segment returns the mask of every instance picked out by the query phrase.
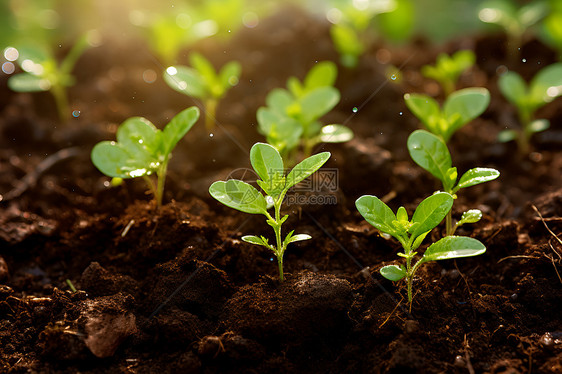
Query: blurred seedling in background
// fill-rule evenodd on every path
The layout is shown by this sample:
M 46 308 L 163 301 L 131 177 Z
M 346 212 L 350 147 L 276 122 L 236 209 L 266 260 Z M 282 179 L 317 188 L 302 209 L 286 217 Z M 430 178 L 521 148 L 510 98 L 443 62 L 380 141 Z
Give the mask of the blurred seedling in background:
M 8 80 L 8 85 L 13 91 L 20 92 L 36 92 L 49 91 L 54 97 L 57 109 L 60 118 L 64 123 L 69 120 L 71 112 L 69 108 L 67 93 L 67 88 L 71 86 L 75 83 L 74 77 L 71 73 L 77 61 L 87 48 L 97 44 L 96 34 L 94 33 L 82 37 L 75 43 L 63 60 L 59 64 L 54 54 L 54 51 L 50 50 L 45 46 L 40 47 L 32 45 L 22 46 L 17 48 L 9 47 L 4 51 L 5 56 L 12 60 L 16 60 L 23 72 L 11 76 Z
M 444 53 L 439 54 L 434 65 L 426 65 L 421 68 L 421 72 L 425 77 L 436 80 L 441 86 L 445 95 L 448 96 L 454 92 L 458 80 L 461 74 L 473 66 L 476 59 L 474 52 L 467 50 L 461 50 L 450 56 Z
M 425 94 L 405 94 L 404 97 L 405 102 L 410 111 L 421 121 L 430 132 L 441 137 L 447 143 L 452 135 L 459 129 L 482 114 L 488 106 L 490 101 L 490 93 L 486 88 L 474 87 L 472 88 L 467 88 L 456 91 L 447 97 L 441 110 L 436 100 Z
M 531 27 L 535 25 L 548 14 L 549 10 L 548 4 L 544 1 L 539 0 L 532 1 L 525 5 L 520 7 L 514 2 L 510 0 L 490 0 L 482 2 L 478 15 L 481 21 L 487 23 L 495 24 L 503 28 L 507 36 L 508 41 L 507 48 L 508 55 L 512 59 L 517 59 L 520 55 L 520 49 L 525 41 L 525 37 Z
M 552 0 L 549 2 L 550 6 L 550 12 L 543 21 L 541 25 L 541 33 L 540 35 L 545 42 L 555 48 L 558 52 L 560 61 L 562 58 L 562 2 L 558 0 Z
M 501 75 L 498 80 L 498 84 L 501 92 L 507 100 L 517 108 L 518 118 L 522 129 L 510 129 L 502 131 L 499 135 L 499 141 L 506 142 L 514 140 L 517 141 L 520 153 L 524 155 L 528 154 L 530 150 L 530 140 L 533 134 L 546 130 L 550 125 L 549 121 L 545 119 L 534 119 L 535 112 L 540 108 L 562 95 L 562 63 L 555 63 L 540 70 L 532 79 L 528 85 L 519 74 L 513 71 L 509 71 Z
M 92 162 L 101 172 L 110 177 L 127 179 L 140 177 L 144 178 L 155 197 L 158 208 L 162 205 L 163 194 L 168 163 L 171 157 L 171 153 L 177 144 L 198 120 L 200 110 L 196 107 L 191 107 L 179 113 L 161 130 L 157 129 L 150 121 L 142 117 L 133 117 L 128 119 L 119 126 L 117 133 L 117 142 L 111 141 L 103 141 L 95 145 L 91 153 Z M 155 173 L 157 178 L 156 184 L 149 176 Z
M 450 210 L 453 204 L 453 198 L 449 193 L 439 192 L 421 201 L 410 220 L 405 207 L 400 207 L 396 214 L 383 202 L 375 196 L 365 195 L 356 200 L 356 207 L 367 222 L 376 228 L 382 233 L 390 235 L 400 242 L 404 251 L 397 255 L 405 259 L 405 265 L 388 265 L 381 268 L 380 272 L 382 276 L 392 281 L 398 281 L 406 277 L 408 301 L 411 309 L 413 296 L 412 291 L 412 283 L 417 270 L 425 263 L 432 261 L 451 259 L 474 256 L 484 253 L 486 249 L 482 243 L 474 238 L 459 236 L 447 236 L 431 244 L 416 263 L 412 265 L 412 261 L 415 257 L 418 249 L 427 235 L 439 224 Z
M 337 74 L 337 69 L 334 63 L 324 60 L 310 69 L 302 83 L 295 77 L 290 77 L 287 82 L 287 89 L 277 88 L 271 91 L 266 98 L 266 107 L 260 107 L 257 112 L 257 118 L 259 126 L 259 132 L 266 137 L 268 143 L 275 146 L 289 165 L 294 165 L 296 157 L 295 153 L 302 147 L 304 157 L 309 157 L 314 146 L 322 142 L 331 143 L 338 143 L 347 141 L 353 138 L 353 131 L 345 126 L 338 124 L 332 124 L 323 126 L 319 119 L 334 108 L 340 100 L 340 93 L 334 86 Z
M 205 58 L 201 54 L 193 52 L 189 56 L 191 67 L 177 65 L 168 67 L 164 73 L 164 80 L 171 88 L 181 93 L 194 98 L 199 99 L 203 102 L 205 114 L 205 125 L 208 131 L 214 130 L 216 111 L 219 102 L 230 88 L 238 84 L 241 72 L 241 65 L 236 61 L 229 62 L 222 67 L 219 72 L 216 72 L 212 64 Z
M 262 214 L 266 217 L 268 225 L 272 227 L 275 233 L 275 244 L 270 244 L 267 238 L 263 236 L 248 235 L 241 237 L 245 242 L 263 246 L 271 250 L 277 258 L 280 282 L 284 280 L 283 271 L 283 255 L 289 244 L 294 242 L 311 239 L 310 235 L 302 234 L 294 235 L 294 230 L 289 232 L 282 240 L 281 226 L 287 220 L 288 215 L 281 216 L 281 206 L 288 190 L 317 171 L 330 158 L 330 152 L 325 152 L 314 155 L 304 160 L 298 164 L 285 176 L 283 159 L 279 153 L 273 146 L 263 143 L 256 143 L 250 150 L 250 160 L 253 168 L 259 177 L 257 183 L 264 192 L 265 196 L 249 183 L 234 179 L 224 181 L 217 181 L 210 186 L 209 192 L 216 200 L 229 207 L 249 214 Z M 275 209 L 273 216 L 267 211 L 271 206 Z
M 458 177 L 457 168 L 452 166 L 451 156 L 446 144 L 441 138 L 424 130 L 416 130 L 408 138 L 407 145 L 410 155 L 417 164 L 430 173 L 442 183 L 443 190 L 448 193 L 456 199 L 457 193 L 461 188 L 465 188 L 490 181 L 498 178 L 500 174 L 497 170 L 490 168 L 473 168 L 464 173 L 457 182 Z M 446 214 L 446 235 L 453 235 L 458 227 L 464 224 L 478 222 L 482 216 L 481 210 L 472 209 L 463 213 L 461 219 L 454 226 L 452 223 L 452 209 Z

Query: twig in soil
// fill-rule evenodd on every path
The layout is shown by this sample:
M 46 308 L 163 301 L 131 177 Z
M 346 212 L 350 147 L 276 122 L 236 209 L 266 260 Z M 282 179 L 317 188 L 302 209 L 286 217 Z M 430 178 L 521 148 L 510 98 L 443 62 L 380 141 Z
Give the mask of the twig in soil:
M 554 259 L 552 255 L 550 257 L 545 255 L 545 257 L 546 257 L 551 260 L 552 264 L 557 275 L 561 283 L 562 283 L 562 279 L 559 272 L 558 272 Z M 553 249 L 552 246 L 549 242 L 549 244 L 554 251 L 554 247 Z
M 529 256 L 525 255 L 516 255 L 512 256 L 508 256 L 503 258 L 499 260 L 498 261 L 497 263 L 503 262 L 504 260 L 518 258 L 535 259 L 540 259 L 540 257 Z
M 396 310 L 400 305 L 404 299 L 401 299 L 397 304 L 395 307 L 389 315 L 378 328 L 380 329 L 381 328 L 387 323 Z
M 470 347 L 467 340 L 466 333 L 464 336 L 463 348 L 464 346 L 465 355 L 467 370 L 468 370 L 470 374 L 475 374 L 475 372 L 470 360 L 469 347 L 470 349 Z
M 132 218 L 123 230 L 121 234 L 121 236 L 122 238 L 126 236 L 132 226 L 135 222 L 134 218 L 133 220 Z
M 532 207 L 538 215 L 543 224 L 547 230 L 558 242 L 562 247 L 562 241 L 548 226 L 545 221 L 540 212 L 536 207 L 535 205 L 532 205 Z M 555 254 L 562 260 L 562 256 L 556 251 L 552 245 L 551 246 L 551 247 Z
M 4 195 L 0 195 L 0 201 L 7 201 L 19 197 L 27 190 L 35 186 L 43 173 L 57 163 L 66 159 L 77 156 L 80 152 L 80 147 L 72 147 L 70 148 L 63 149 L 42 160 L 34 170 L 26 174 L 21 180 L 16 183 L 19 185 Z

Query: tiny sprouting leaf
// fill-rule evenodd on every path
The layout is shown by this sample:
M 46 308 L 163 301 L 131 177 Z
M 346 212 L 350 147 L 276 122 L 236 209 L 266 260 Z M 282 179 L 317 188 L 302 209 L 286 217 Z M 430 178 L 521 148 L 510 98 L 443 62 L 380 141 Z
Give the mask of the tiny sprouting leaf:
M 482 217 L 482 213 L 480 210 L 476 209 L 472 209 L 467 211 L 462 214 L 461 219 L 457 224 L 457 226 L 460 226 L 464 224 L 471 223 L 475 223 L 479 221 Z
M 196 107 L 191 107 L 184 110 L 175 116 L 165 127 L 162 132 L 162 142 L 164 154 L 168 154 L 174 149 L 176 145 L 192 127 L 197 121 L 199 117 L 199 109 Z
M 9 88 L 14 91 L 19 92 L 36 92 L 45 91 L 51 88 L 51 84 L 46 80 L 38 76 L 24 73 L 14 75 L 9 78 L 7 83 Z
M 211 83 L 215 83 L 217 79 L 217 76 L 214 68 L 210 61 L 208 60 L 199 53 L 193 51 L 189 56 L 190 65 L 197 70 L 199 74 L 203 77 L 203 79 L 207 84 Z
M 223 87 L 228 87 L 235 86 L 239 81 L 241 73 L 242 68 L 240 63 L 236 61 L 231 61 L 224 65 L 220 71 L 219 78 Z
M 527 85 L 521 76 L 517 73 L 512 71 L 508 71 L 500 76 L 498 80 L 498 85 L 501 92 L 508 101 L 517 106 L 519 106 L 525 99 L 527 95 Z
M 116 142 L 104 141 L 95 145 L 91 153 L 91 158 L 93 163 L 101 172 L 110 177 L 115 178 L 128 178 L 140 176 L 148 174 L 150 170 L 146 169 L 146 165 L 143 161 L 135 157 L 122 146 Z M 134 175 L 130 175 L 132 171 Z
M 288 189 L 297 184 L 311 175 L 319 169 L 331 156 L 330 152 L 322 152 L 309 157 L 297 164 L 289 173 L 286 178 L 286 184 L 285 189 L 289 190 Z
M 417 164 L 432 174 L 436 178 L 443 182 L 448 178 L 446 178 L 448 170 L 451 168 L 452 164 L 451 156 L 445 143 L 441 138 L 424 130 L 416 130 L 408 137 L 407 145 L 410 155 L 416 164 Z
M 320 140 L 325 143 L 336 143 L 345 142 L 351 140 L 354 136 L 353 131 L 347 127 L 342 125 L 334 124 L 330 124 L 332 125 L 327 125 L 322 127 L 320 133 Z
M 243 212 L 253 214 L 265 214 L 267 211 L 267 204 L 264 197 L 256 188 L 245 182 L 231 179 L 227 181 L 219 181 L 215 182 L 210 186 L 209 191 L 212 197 L 225 205 Z
M 299 234 L 292 236 L 289 242 L 290 243 L 292 243 L 300 241 L 308 240 L 312 238 L 310 235 L 306 234 Z
M 397 211 L 396 215 L 397 221 L 402 222 L 409 222 L 408 214 L 406 210 L 402 205 Z
M 195 69 L 184 66 L 172 66 L 167 68 L 164 74 L 164 79 L 167 84 L 176 91 L 186 95 L 202 99 L 206 98 L 209 94 L 205 83 L 202 78 Z
M 474 87 L 470 88 L 466 88 L 455 92 L 448 96 L 443 106 L 443 113 L 446 119 L 450 119 L 454 116 L 459 116 L 458 119 L 449 121 L 449 127 L 443 132 L 444 140 L 446 141 L 451 137 L 453 133 L 463 126 L 483 113 L 490 103 L 490 94 L 487 89 L 479 87 Z
M 422 243 L 425 238 L 430 231 L 426 231 L 428 232 L 423 233 L 418 236 L 417 236 L 412 245 L 411 250 L 413 251 L 417 249 Z
M 404 268 L 396 265 L 389 265 L 382 267 L 380 270 L 381 275 L 385 278 L 392 281 L 397 281 L 403 278 L 407 275 L 407 273 Z
M 410 111 L 431 131 L 437 133 L 436 124 L 441 114 L 438 103 L 432 98 L 426 95 L 420 94 L 408 94 L 410 93 L 404 95 L 405 102 Z
M 393 223 L 397 218 L 391 209 L 377 197 L 372 195 L 364 195 L 357 199 L 355 204 L 358 210 L 368 223 L 383 232 L 394 236 L 396 233 Z
M 278 113 L 265 107 L 260 107 L 257 112 L 257 117 L 260 133 L 266 136 L 268 143 L 274 145 L 280 152 L 284 152 L 285 149 L 293 149 L 299 142 L 303 129 L 301 124 L 296 119 L 281 115 Z
M 302 115 L 306 122 L 309 122 L 324 115 L 334 108 L 340 99 L 339 91 L 333 87 L 319 87 L 305 94 L 300 100 L 300 104 L 302 112 Z
M 488 168 L 473 168 L 464 173 L 461 177 L 458 184 L 456 189 L 464 188 L 472 186 L 493 180 L 499 177 L 500 173 L 496 169 Z
M 240 238 L 244 241 L 253 244 L 264 246 L 269 248 L 270 247 L 268 243 L 266 242 L 260 237 L 252 235 L 247 235 Z
M 482 254 L 486 251 L 485 246 L 479 241 L 473 238 L 460 236 L 447 236 L 432 244 L 425 252 L 421 261 L 425 262 L 474 256 Z
M 533 133 L 541 132 L 549 128 L 550 127 L 550 123 L 548 120 L 544 119 L 538 119 L 533 121 L 529 124 L 528 131 L 529 131 Z
M 250 153 L 250 159 L 252 166 L 260 178 L 265 182 L 272 180 L 277 173 L 283 175 L 284 169 L 283 161 L 278 151 L 271 145 L 264 143 L 257 143 L 252 146 Z
M 310 70 L 304 80 L 304 91 L 310 91 L 319 87 L 333 86 L 336 80 L 337 74 L 337 67 L 333 62 L 329 61 L 322 61 L 317 64 L 312 68 Z
M 540 70 L 531 80 L 529 86 L 529 95 L 533 103 L 536 103 L 537 107 L 544 103 L 547 103 L 562 95 L 562 63 L 558 62 L 550 65 Z
M 292 76 L 290 77 L 289 77 L 286 84 L 287 88 L 293 96 L 297 97 L 301 97 L 304 93 L 304 89 L 303 86 L 300 81 L 296 77 Z
M 443 192 L 438 192 L 433 195 L 428 197 L 421 202 L 416 209 L 412 217 L 412 222 L 414 224 L 409 231 L 414 238 L 426 232 L 431 230 L 440 223 L 451 209 L 453 204 L 453 198 L 449 193 Z
M 331 26 L 330 30 L 330 34 L 334 44 L 335 48 L 341 56 L 341 64 L 349 68 L 357 67 L 359 56 L 363 53 L 365 48 L 353 28 L 345 24 L 339 23 Z
M 502 130 L 498 135 L 498 141 L 504 143 L 509 142 L 518 138 L 518 132 L 515 130 Z
M 269 93 L 266 98 L 266 103 L 267 107 L 273 110 L 280 115 L 286 114 L 286 110 L 294 101 L 291 95 L 288 91 L 280 88 L 276 88 Z

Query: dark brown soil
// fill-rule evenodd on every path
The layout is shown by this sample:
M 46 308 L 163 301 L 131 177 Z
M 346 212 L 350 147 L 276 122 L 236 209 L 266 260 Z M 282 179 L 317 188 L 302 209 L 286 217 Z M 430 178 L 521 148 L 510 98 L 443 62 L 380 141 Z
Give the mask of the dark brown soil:
M 103 139 L 113 139 L 118 124 L 130 116 L 145 116 L 161 127 L 182 109 L 195 103 L 167 88 L 161 79 L 150 85 L 141 79 L 145 69 L 163 70 L 141 42 L 125 46 L 109 42 L 87 52 L 76 67 L 77 83 L 70 91 L 73 107 L 82 113 L 68 124 L 59 124 L 49 94 L 10 94 L 2 77 L 0 131 L 0 372 L 168 373 L 562 373 L 562 105 L 560 99 L 540 110 L 540 116 L 551 120 L 551 128 L 533 139 L 533 154 L 518 158 L 513 144 L 496 144 L 496 133 L 515 122 L 515 113 L 496 89 L 497 67 L 506 64 L 528 78 L 555 60 L 555 53 L 536 41 L 527 42 L 520 53 L 528 62 L 510 63 L 503 36 L 468 37 L 438 48 L 423 40 L 398 48 L 379 43 L 365 56 L 356 70 L 340 69 L 337 84 L 343 99 L 326 121 L 347 123 L 358 136 L 347 144 L 318 147 L 333 152 L 327 167 L 338 169 L 337 205 L 292 205 L 284 208 L 291 216 L 286 226 L 311 235 L 314 239 L 291 246 L 285 256 L 286 282 L 278 282 L 276 262 L 267 250 L 240 241 L 241 234 L 271 234 L 262 217 L 247 215 L 220 205 L 207 194 L 208 186 L 236 169 L 249 167 L 248 148 L 262 137 L 256 131 L 255 113 L 270 89 L 284 85 L 288 75 L 302 77 L 317 60 L 336 60 L 326 24 L 290 10 L 242 32 L 226 44 L 206 41 L 195 46 L 218 65 L 235 58 L 243 64 L 242 79 L 219 107 L 217 130 L 210 137 L 199 123 L 176 148 L 167 180 L 164 206 L 157 210 L 142 181 L 132 180 L 113 188 L 88 160 L 92 145 Z M 354 201 L 363 194 L 384 196 L 394 209 L 403 204 L 409 209 L 436 189 L 436 182 L 408 158 L 405 139 L 419 124 L 402 102 L 403 92 L 428 92 L 440 98 L 438 86 L 418 74 L 421 65 L 432 62 L 440 51 L 452 52 L 461 48 L 473 48 L 478 54 L 477 66 L 462 77 L 461 86 L 485 86 L 492 92 L 492 103 L 483 116 L 455 134 L 450 144 L 454 162 L 461 172 L 476 166 L 497 168 L 501 173 L 499 180 L 463 191 L 454 205 L 455 216 L 468 207 L 483 210 L 484 220 L 459 231 L 480 240 L 487 246 L 486 254 L 474 258 L 433 263 L 421 268 L 414 285 L 416 291 L 411 314 L 406 307 L 404 284 L 387 281 L 378 274 L 379 267 L 397 260 L 398 244 L 381 236 L 354 210 Z M 390 63 L 403 71 L 399 83 L 385 78 Z M 79 290 L 70 292 L 67 279 Z

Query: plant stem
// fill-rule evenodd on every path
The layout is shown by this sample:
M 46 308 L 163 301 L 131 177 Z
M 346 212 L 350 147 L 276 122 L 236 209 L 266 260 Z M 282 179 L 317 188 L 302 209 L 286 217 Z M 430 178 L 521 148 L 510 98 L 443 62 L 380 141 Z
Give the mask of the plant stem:
M 209 98 L 205 103 L 205 126 L 206 128 L 209 132 L 213 130 L 215 126 L 216 114 L 216 109 L 218 104 L 218 100 L 214 98 Z
M 51 87 L 51 93 L 53 94 L 56 104 L 59 117 L 64 123 L 68 122 L 69 118 L 70 118 L 69 114 L 68 101 L 66 94 L 65 88 L 60 84 L 56 84 Z
M 169 160 L 167 157 L 166 160 L 162 162 L 157 172 L 157 183 L 156 196 L 157 207 L 160 208 L 162 204 L 163 194 L 167 169 L 167 165 Z
M 276 236 L 277 251 L 276 253 L 278 262 L 279 274 L 280 281 L 282 282 L 284 281 L 283 270 L 283 260 L 284 248 L 282 248 L 283 244 L 281 240 L 281 224 L 279 223 L 281 219 L 280 209 L 282 200 L 275 202 L 275 220 L 277 225 L 274 229 Z
M 453 234 L 452 219 L 452 212 L 450 209 L 446 216 L 446 236 L 449 236 Z

